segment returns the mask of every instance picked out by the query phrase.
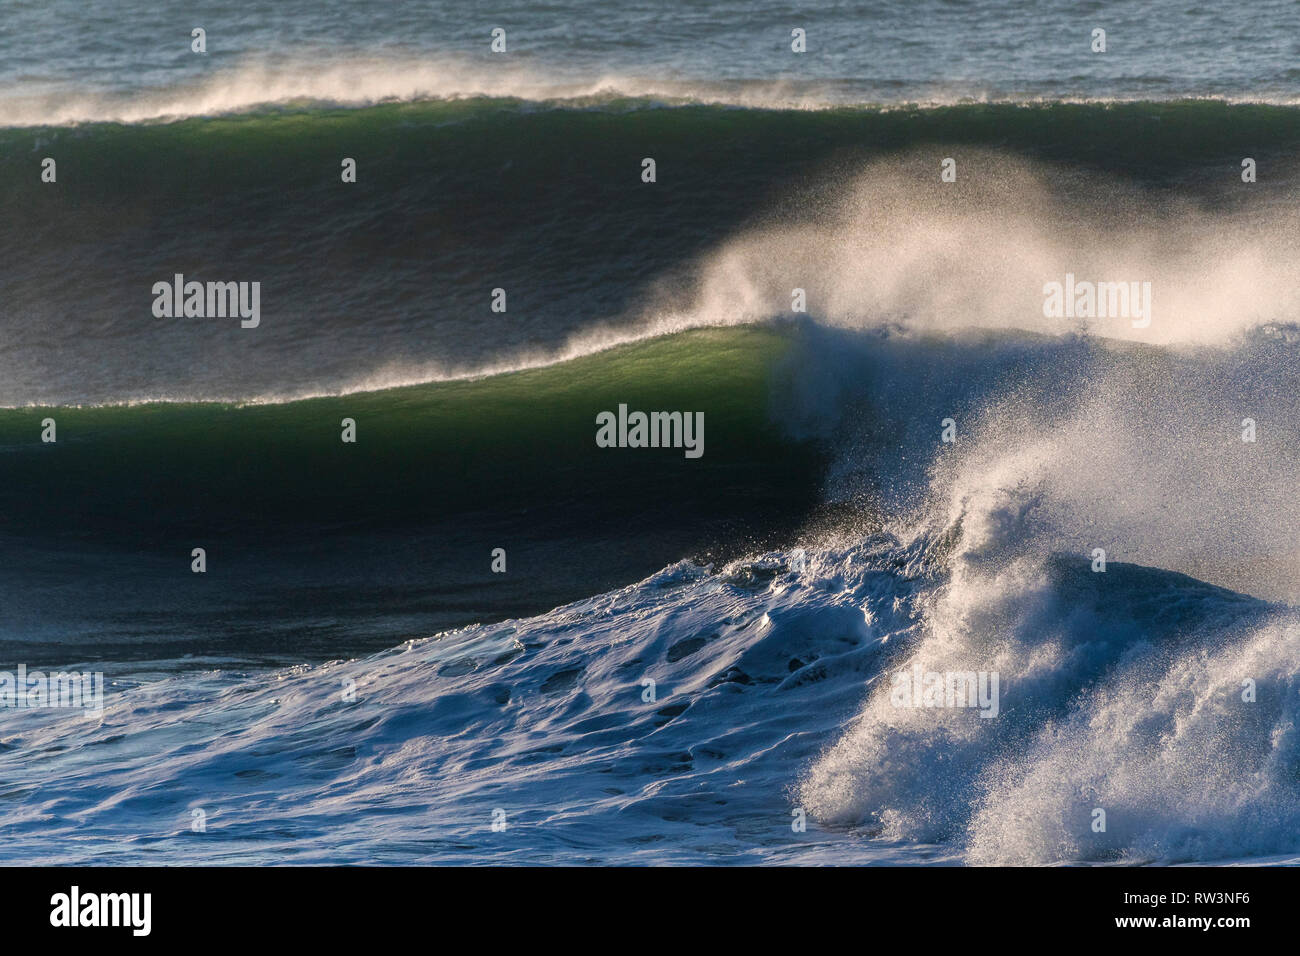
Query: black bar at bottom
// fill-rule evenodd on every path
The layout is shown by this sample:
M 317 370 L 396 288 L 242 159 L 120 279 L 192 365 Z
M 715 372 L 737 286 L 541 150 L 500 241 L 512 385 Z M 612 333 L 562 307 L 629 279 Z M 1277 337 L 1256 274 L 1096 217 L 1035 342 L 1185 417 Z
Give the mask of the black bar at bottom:
M 918 944 L 988 943 L 1022 931 L 1051 933 L 1039 940 L 1187 940 L 1194 937 L 1217 943 L 1261 942 L 1292 929 L 1300 869 L 1268 867 L 978 869 L 974 868 L 622 868 L 279 868 L 2 868 L 7 938 L 12 942 L 44 937 L 176 943 L 292 943 L 298 945 L 391 945 L 406 936 L 461 948 L 478 934 L 494 946 L 551 942 L 595 947 L 621 944 L 656 946 L 703 939 L 835 938 L 847 932 L 864 946 L 901 932 Z M 442 935 L 453 927 L 472 934 L 458 945 Z

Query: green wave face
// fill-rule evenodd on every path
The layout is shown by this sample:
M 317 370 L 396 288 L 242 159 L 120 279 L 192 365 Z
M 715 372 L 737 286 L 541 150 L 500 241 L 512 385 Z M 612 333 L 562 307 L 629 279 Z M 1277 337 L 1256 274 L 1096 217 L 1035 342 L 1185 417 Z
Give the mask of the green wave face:
M 744 507 L 806 498 L 814 488 L 819 455 L 785 435 L 770 415 L 779 373 L 775 361 L 788 350 L 788 337 L 774 330 L 703 330 L 617 348 L 559 365 L 484 378 L 274 404 L 240 406 L 210 403 L 12 409 L 0 411 L 0 450 L 7 467 L 0 505 L 9 529 L 33 525 L 114 537 L 149 533 L 186 535 L 221 530 L 253 535 L 268 528 L 394 526 L 461 520 L 469 513 L 507 514 L 526 507 L 617 514 L 651 513 L 668 501 L 685 508 Z M 598 448 L 595 439 L 597 414 L 616 410 L 621 402 L 631 410 L 704 412 L 704 453 L 691 460 L 682 448 Z M 57 442 L 42 443 L 43 420 L 54 419 Z M 343 442 L 344 418 L 355 421 L 356 442 Z
M 560 365 L 485 378 L 275 404 L 168 403 L 0 410 L 0 541 L 6 553 L 0 587 L 10 598 L 0 632 L 0 660 L 182 659 L 194 654 L 254 662 L 320 660 L 382 648 L 477 621 L 532 615 L 592 593 L 624 586 L 682 558 L 722 561 L 790 535 L 818 504 L 825 450 L 787 436 L 778 419 L 790 336 L 757 328 L 695 332 L 629 345 Z M 704 454 L 689 460 L 681 448 L 597 448 L 595 416 L 622 403 L 634 410 L 704 412 Z M 206 574 L 191 573 L 194 548 L 205 549 Z M 57 442 L 42 443 L 43 419 L 55 420 Z M 345 417 L 356 421 L 356 443 L 341 441 Z M 497 549 L 508 557 L 508 574 L 493 571 Z

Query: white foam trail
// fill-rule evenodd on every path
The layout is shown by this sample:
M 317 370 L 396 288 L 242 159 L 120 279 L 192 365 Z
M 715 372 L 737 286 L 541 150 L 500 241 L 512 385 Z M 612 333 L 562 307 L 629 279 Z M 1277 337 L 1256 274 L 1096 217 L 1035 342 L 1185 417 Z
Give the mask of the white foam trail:
M 137 123 L 221 115 L 276 105 L 311 104 L 361 106 L 384 102 L 496 97 L 542 102 L 559 101 L 598 102 L 624 98 L 776 109 L 824 109 L 850 106 L 926 108 L 976 102 L 1029 104 L 1142 102 L 1146 97 L 1079 97 L 1001 96 L 965 89 L 960 93 L 940 86 L 911 92 L 907 97 L 868 96 L 850 81 L 759 79 L 727 82 L 665 76 L 670 71 L 579 73 L 564 65 L 488 60 L 456 54 L 427 58 L 380 58 L 365 54 L 340 55 L 336 50 L 325 50 L 293 60 L 248 58 L 205 79 L 174 83 L 163 88 L 94 93 L 47 89 L 35 94 L 15 90 L 0 96 L 0 127 L 53 126 L 100 122 Z M 1300 97 L 1262 98 L 1216 96 L 1196 98 L 1235 103 L 1300 104 Z
M 11 94 L 0 100 L 0 126 L 20 127 L 101 122 L 137 123 L 229 114 L 261 107 L 310 103 L 360 107 L 377 103 L 485 97 L 533 101 L 598 102 L 630 97 L 673 102 L 713 103 L 748 107 L 809 108 L 832 105 L 834 94 L 821 85 L 767 81 L 743 84 L 714 84 L 611 73 L 581 76 L 562 70 L 546 70 L 520 63 L 490 63 L 463 57 L 399 60 L 359 57 L 330 63 L 325 59 L 290 63 L 250 60 L 202 81 L 137 92 L 68 95 L 56 91 L 32 95 Z

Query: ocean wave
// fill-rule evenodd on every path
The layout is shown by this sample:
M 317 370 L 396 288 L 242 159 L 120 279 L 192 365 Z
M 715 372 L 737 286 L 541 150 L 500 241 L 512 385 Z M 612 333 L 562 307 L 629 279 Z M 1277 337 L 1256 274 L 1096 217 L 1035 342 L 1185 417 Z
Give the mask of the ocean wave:
M 514 100 L 473 100 L 197 119 L 158 125 L 0 131 L 0 170 L 16 184 L 0 201 L 11 228 L 1 239 L 4 343 L 0 405 L 122 403 L 155 400 L 281 401 L 483 376 L 566 361 L 615 346 L 694 328 L 762 323 L 801 315 L 833 327 L 946 337 L 974 329 L 1117 338 L 1162 346 L 1235 346 L 1254 331 L 1293 327 L 1297 313 L 1296 240 L 1291 229 L 1293 166 L 1271 160 L 1255 185 L 1240 182 L 1242 142 L 1300 143 L 1300 111 L 1291 108 L 1192 103 L 1016 107 L 974 104 L 940 109 L 797 112 L 694 106 L 647 110 L 522 109 Z M 253 331 L 217 321 L 155 318 L 151 288 L 176 276 L 260 281 L 266 320 Z M 1044 288 L 1074 281 L 1137 284 L 1152 293 L 1149 323 L 1124 315 L 1046 316 Z M 30 164 L 57 154 L 64 182 L 43 185 Z M 657 152 L 663 180 L 641 184 L 638 157 Z M 340 157 L 362 161 L 358 183 L 339 183 Z M 510 312 L 494 314 L 486 304 L 495 287 L 510 291 Z M 958 162 L 956 182 L 940 181 L 940 160 Z M 795 313 L 793 289 L 804 290 L 806 313 Z M 501 324 L 504 334 L 484 336 L 484 322 Z M 484 167 L 493 169 L 495 188 L 482 188 Z

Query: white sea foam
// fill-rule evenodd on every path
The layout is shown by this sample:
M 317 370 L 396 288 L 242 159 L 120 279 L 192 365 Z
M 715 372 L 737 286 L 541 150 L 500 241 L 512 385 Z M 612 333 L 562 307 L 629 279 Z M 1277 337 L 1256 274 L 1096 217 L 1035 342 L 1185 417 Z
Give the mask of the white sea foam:
M 328 53 L 269 58 L 246 56 L 203 79 L 169 83 L 166 87 L 93 92 L 72 91 L 47 85 L 34 92 L 15 87 L 0 98 L 0 127 L 55 126 L 100 122 L 140 123 L 232 114 L 260 108 L 290 105 L 366 106 L 378 103 L 489 97 L 590 106 L 628 98 L 675 103 L 695 103 L 771 109 L 824 109 L 860 106 L 887 108 L 932 108 L 964 103 L 1118 103 L 1150 100 L 1142 96 L 1011 96 L 937 83 L 913 85 L 901 96 L 864 96 L 857 85 L 828 79 L 714 80 L 686 77 L 674 78 L 663 70 L 581 72 L 560 63 L 495 59 L 454 54 L 429 57 Z M 1215 96 L 1202 98 L 1219 102 L 1297 105 L 1300 99 L 1294 96 Z

